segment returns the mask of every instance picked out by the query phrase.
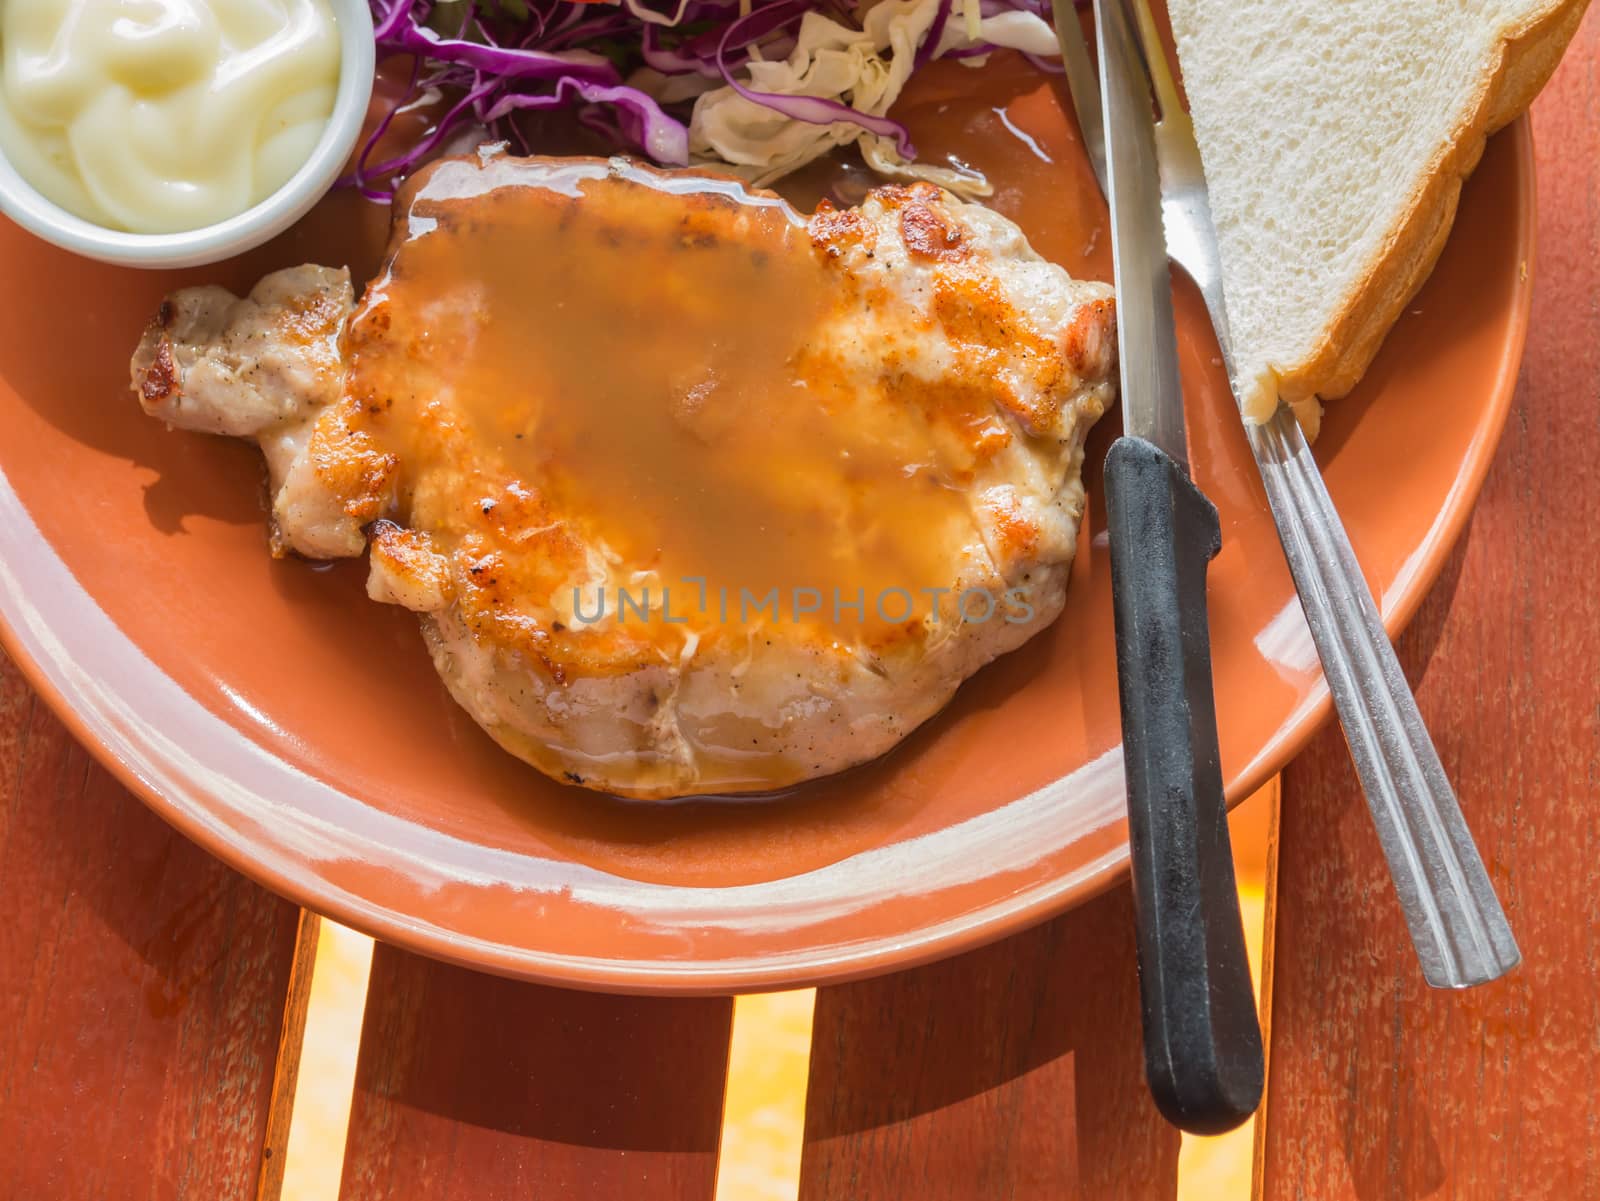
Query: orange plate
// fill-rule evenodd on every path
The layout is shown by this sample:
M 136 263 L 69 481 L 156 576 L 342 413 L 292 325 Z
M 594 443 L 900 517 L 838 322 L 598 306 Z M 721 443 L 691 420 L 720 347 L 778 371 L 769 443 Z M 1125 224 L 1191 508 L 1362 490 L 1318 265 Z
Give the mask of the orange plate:
M 310 259 L 372 270 L 385 215 L 344 193 L 291 233 L 244 260 L 185 275 L 124 272 L 59 253 L 5 225 L 0 247 L 13 286 L 0 329 L 0 611 L 10 652 L 79 737 L 164 817 L 217 855 L 276 890 L 392 942 L 496 972 L 611 990 L 711 992 L 830 980 L 909 965 L 1017 930 L 1094 893 L 1125 870 L 1123 792 L 1105 538 L 1099 521 L 1098 464 L 1118 422 L 1110 415 L 1091 442 L 1091 511 L 1066 612 L 1050 631 L 968 683 L 948 710 L 880 763 L 769 801 L 626 804 L 555 784 L 503 753 L 453 705 L 432 671 L 411 615 L 364 599 L 363 567 L 268 559 L 257 455 L 242 444 L 171 432 L 143 416 L 127 392 L 127 357 L 164 291 L 208 277 L 242 288 L 268 268 Z M 1317 452 L 1391 630 L 1407 620 L 1464 523 L 1505 419 L 1527 322 L 1533 213 L 1531 139 L 1525 120 L 1492 141 L 1462 200 L 1456 228 L 1432 281 L 1403 318 L 1357 394 L 1331 406 Z M 1197 296 L 1179 294 L 1180 345 L 1198 481 L 1221 509 L 1224 549 L 1211 570 L 1211 620 L 1223 764 L 1231 797 L 1244 796 L 1291 757 L 1328 712 L 1327 694 Z M 1040 250 L 1081 274 L 1109 277 L 1103 208 L 1054 82 L 1009 58 L 976 72 L 939 63 L 902 106 L 925 157 L 951 154 L 993 173 L 996 207 L 1020 221 Z

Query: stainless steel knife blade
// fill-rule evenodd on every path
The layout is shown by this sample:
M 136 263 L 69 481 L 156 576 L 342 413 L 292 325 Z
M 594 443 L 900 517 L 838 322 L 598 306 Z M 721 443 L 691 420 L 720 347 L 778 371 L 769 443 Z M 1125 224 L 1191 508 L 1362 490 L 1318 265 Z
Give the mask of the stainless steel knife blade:
M 1074 0 L 1052 0 L 1052 16 L 1068 86 L 1084 147 L 1104 195 L 1105 189 L 1105 163 L 1104 124 L 1098 74 L 1088 52 L 1088 44 Z
M 1104 116 L 1104 136 L 1117 300 L 1121 397 L 1125 433 L 1151 441 L 1188 473 L 1189 467 L 1155 136 L 1152 94 L 1132 22 L 1121 0 L 1094 0 Z

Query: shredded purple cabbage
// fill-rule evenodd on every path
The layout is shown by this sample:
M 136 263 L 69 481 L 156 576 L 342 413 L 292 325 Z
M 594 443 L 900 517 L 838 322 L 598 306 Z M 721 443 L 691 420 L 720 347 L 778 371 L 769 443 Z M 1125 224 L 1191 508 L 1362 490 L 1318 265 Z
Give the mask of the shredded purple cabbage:
M 812 124 L 827 125 L 842 121 L 856 124 L 875 134 L 894 138 L 901 158 L 912 159 L 916 153 L 904 125 L 888 118 L 866 115 L 834 99 L 771 93 L 750 89 L 735 76 L 733 54 L 800 20 L 808 6 L 805 0 L 775 0 L 770 5 L 758 8 L 728 25 L 718 46 L 716 64 L 724 81 L 742 97 L 769 108 L 789 118 Z M 946 6 L 951 0 L 940 0 Z
M 754 89 L 739 76 L 755 54 L 768 61 L 788 56 L 805 13 L 815 11 L 854 26 L 862 0 L 751 0 L 746 8 L 737 0 L 457 0 L 370 0 L 379 60 L 408 56 L 414 59 L 406 89 L 368 136 L 346 183 L 378 202 L 392 199 L 396 183 L 470 123 L 483 127 L 490 136 L 527 148 L 515 119 L 518 113 L 572 107 L 581 124 L 667 167 L 687 164 L 690 100 L 664 106 L 625 79 L 644 66 L 664 74 L 725 81 L 740 95 L 792 119 L 820 125 L 847 122 L 894 140 L 902 158 L 916 154 L 904 125 L 891 119 L 862 113 L 837 100 L 770 93 Z M 399 153 L 374 162 L 397 114 L 437 99 L 428 133 Z M 941 0 L 933 24 L 916 51 L 916 68 L 932 60 L 951 15 L 952 0 Z M 982 0 L 985 14 L 1012 9 L 1049 17 L 1049 0 Z M 947 51 L 947 58 L 992 52 L 992 46 Z
M 917 48 L 913 67 L 919 69 L 932 59 L 944 32 L 953 8 L 952 0 L 939 0 L 934 19 L 926 35 Z

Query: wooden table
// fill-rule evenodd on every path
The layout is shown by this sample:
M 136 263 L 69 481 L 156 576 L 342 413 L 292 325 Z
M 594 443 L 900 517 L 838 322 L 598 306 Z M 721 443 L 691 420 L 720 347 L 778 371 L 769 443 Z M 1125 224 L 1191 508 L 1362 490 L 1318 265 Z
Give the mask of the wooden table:
M 1265 1120 L 1258 1126 L 1256 1190 L 1269 1198 L 1600 1198 L 1600 413 L 1600 9 L 1594 9 L 1537 108 L 1539 240 L 1532 328 L 1511 424 L 1469 530 L 1402 644 L 1402 655 L 1523 946 L 1525 965 L 1509 979 L 1464 995 L 1430 992 L 1422 983 L 1339 732 L 1326 729 L 1285 774 L 1265 975 L 1270 1058 Z M 117 786 L 0 660 L 0 1197 L 22 1199 L 277 1197 L 316 922 L 185 843 Z M 1142 1088 L 1129 894 L 1123 886 L 1042 927 L 954 961 L 818 994 L 800 1195 L 830 1201 L 1172 1196 L 1179 1140 L 1157 1117 Z M 712 1193 L 732 1002 L 604 997 L 505 982 L 379 946 L 374 959 L 344 1174 L 344 1198 L 709 1198 Z

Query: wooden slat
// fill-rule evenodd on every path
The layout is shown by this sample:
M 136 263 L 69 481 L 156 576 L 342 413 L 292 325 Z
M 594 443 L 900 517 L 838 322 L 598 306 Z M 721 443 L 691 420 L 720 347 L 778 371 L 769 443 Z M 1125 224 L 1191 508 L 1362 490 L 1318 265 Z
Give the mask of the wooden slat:
M 625 997 L 564 991 L 484 976 L 381 945 L 375 950 L 342 1186 L 345 1200 L 490 1201 L 500 1198 L 564 1197 L 702 1201 L 713 1195 L 732 1001 Z
M 1532 327 L 1515 410 L 1467 538 L 1401 645 L 1427 717 L 1520 942 L 1525 962 L 1511 978 L 1463 994 L 1431 992 L 1420 979 L 1376 841 L 1337 731 L 1329 731 L 1288 773 L 1283 807 L 1270 1103 L 1265 1152 L 1265 1195 L 1270 1198 L 1600 1198 L 1600 987 L 1600 586 L 1600 134 L 1600 9 L 1594 9 L 1534 112 L 1538 152 L 1539 228 Z
M 0 653 L 0 1046 L 0 1196 L 70 1201 L 80 1198 L 175 1199 L 249 1198 L 256 1193 L 299 911 L 234 873 L 172 831 L 89 760 Z
M 1044 926 L 988 948 L 917 970 L 818 992 L 800 1195 L 804 1201 L 967 1201 L 1010 1198 L 1150 1201 L 1175 1195 L 1178 1134 L 1160 1120 L 1143 1081 L 1130 891 L 1123 885 Z

